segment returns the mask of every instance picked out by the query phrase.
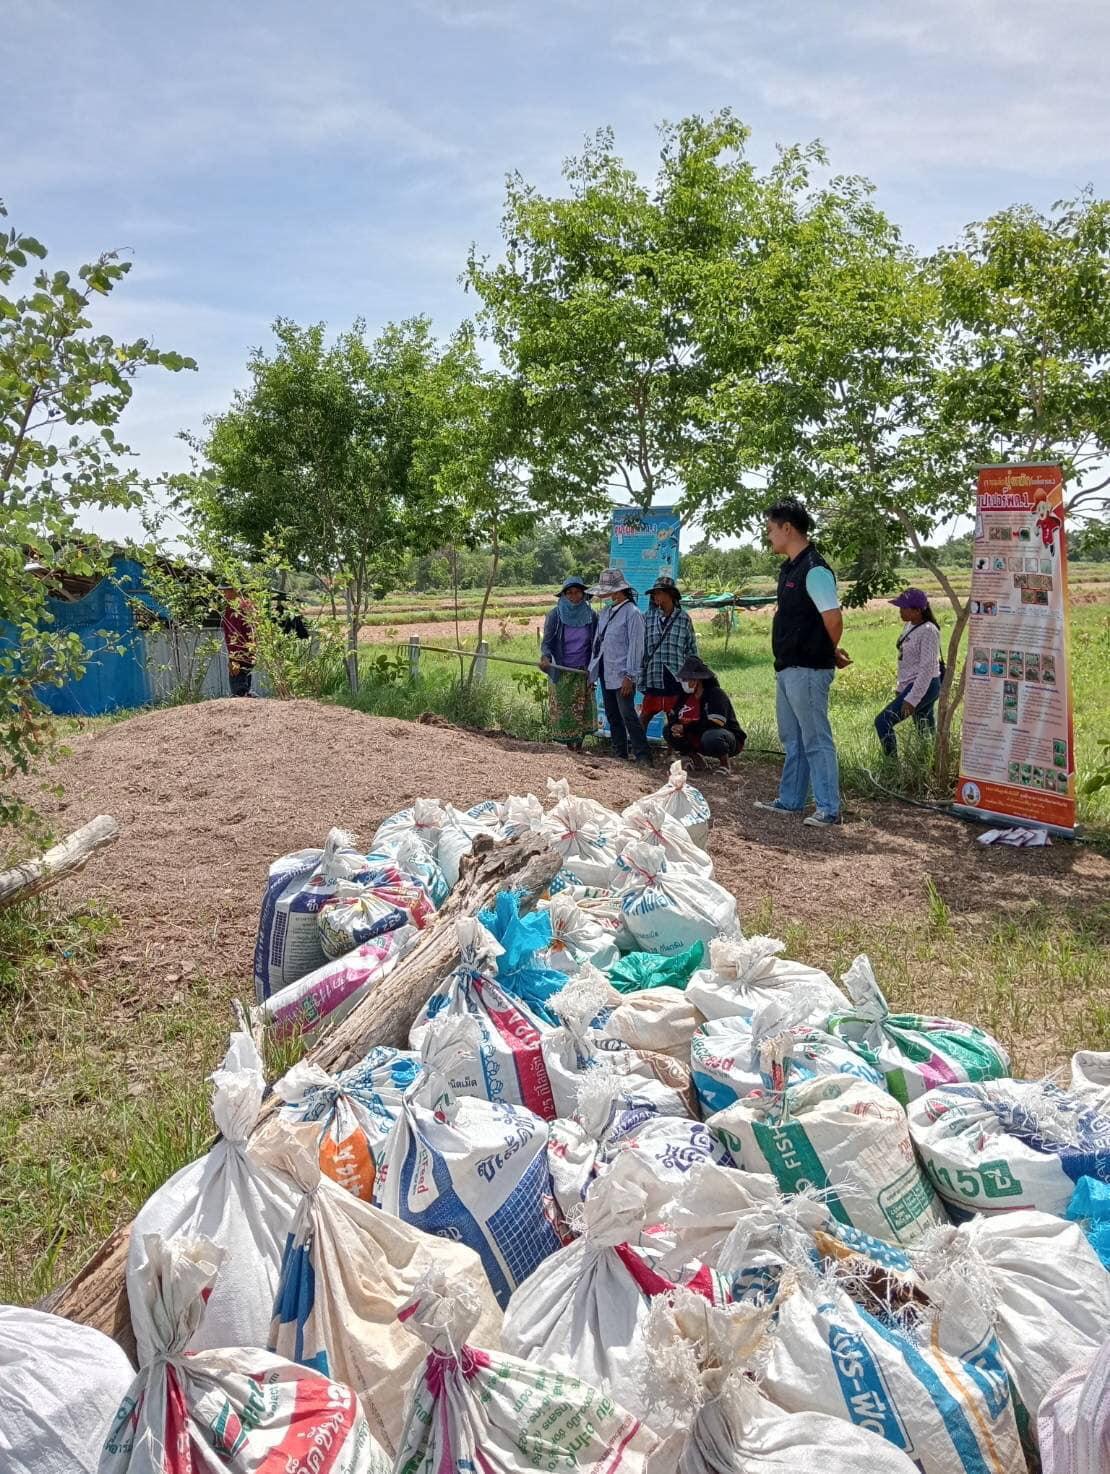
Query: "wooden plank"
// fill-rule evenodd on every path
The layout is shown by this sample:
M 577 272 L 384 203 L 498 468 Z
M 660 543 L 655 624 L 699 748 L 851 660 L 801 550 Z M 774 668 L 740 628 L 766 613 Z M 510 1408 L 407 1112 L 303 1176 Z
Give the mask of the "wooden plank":
M 342 1020 L 319 1038 L 305 1057 L 331 1072 L 345 1068 L 361 1058 L 376 1044 L 405 1045 L 412 1020 L 436 986 L 459 961 L 455 922 L 493 904 L 499 891 L 509 888 L 520 893 L 520 910 L 530 910 L 563 864 L 560 856 L 538 834 L 528 834 L 517 840 L 496 845 L 483 835 L 476 839 L 474 853 L 463 858 L 460 880 L 447 901 L 399 965 Z M 117 1230 L 68 1284 L 56 1291 L 39 1307 L 105 1331 L 134 1359 L 135 1351 L 124 1280 L 130 1223 Z M 279 1103 L 271 1092 L 254 1129 L 260 1130 Z
M 114 843 L 120 836 L 119 824 L 112 816 L 100 815 L 37 858 L 26 861 L 0 873 L 0 908 L 22 901 L 53 886 L 82 868 L 96 851 Z

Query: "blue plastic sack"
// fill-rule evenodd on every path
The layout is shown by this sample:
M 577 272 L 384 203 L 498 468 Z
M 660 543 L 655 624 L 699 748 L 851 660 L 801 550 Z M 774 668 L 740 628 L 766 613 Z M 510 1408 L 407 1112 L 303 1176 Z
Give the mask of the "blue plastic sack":
M 567 983 L 566 974 L 535 963 L 535 954 L 548 948 L 552 941 L 552 927 L 547 913 L 534 911 L 521 915 L 519 908 L 520 892 L 502 891 L 497 896 L 494 908 L 480 911 L 477 919 L 494 937 L 504 949 L 504 954 L 497 958 L 497 981 L 502 988 L 525 1003 L 539 1018 L 556 1027 L 561 1022 L 546 1005 Z
M 1079 1178 L 1065 1214 L 1067 1220 L 1080 1223 L 1088 1240 L 1104 1266 L 1110 1269 L 1110 1185 L 1090 1176 Z

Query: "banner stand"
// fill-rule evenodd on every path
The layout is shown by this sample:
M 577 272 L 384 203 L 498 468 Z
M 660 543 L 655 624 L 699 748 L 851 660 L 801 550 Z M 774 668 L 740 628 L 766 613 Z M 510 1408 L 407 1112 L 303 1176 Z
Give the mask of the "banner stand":
M 973 552 L 960 771 L 954 806 L 958 813 L 996 823 L 1037 828 L 1074 838 L 1076 773 L 1070 672 L 1068 570 L 1061 467 L 1054 464 L 1010 464 L 979 468 Z

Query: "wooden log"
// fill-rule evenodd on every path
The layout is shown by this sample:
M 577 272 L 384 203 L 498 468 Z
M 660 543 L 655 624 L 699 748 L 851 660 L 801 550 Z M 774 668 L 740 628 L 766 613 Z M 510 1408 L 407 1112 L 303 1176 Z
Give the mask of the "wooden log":
M 89 822 L 39 857 L 24 862 L 0 873 L 0 908 L 22 901 L 55 885 L 84 866 L 94 852 L 115 842 L 120 836 L 119 824 L 112 816 L 102 815 Z
M 413 1018 L 439 982 L 455 967 L 459 959 L 455 921 L 492 905 L 503 888 L 519 892 L 522 912 L 531 908 L 561 867 L 562 859 L 539 835 L 529 833 L 518 840 L 497 845 L 482 835 L 476 840 L 473 855 L 464 857 L 459 883 L 412 949 L 380 984 L 308 1051 L 306 1058 L 332 1072 L 354 1063 L 376 1044 L 404 1045 Z M 134 1359 L 135 1351 L 124 1280 L 130 1223 L 117 1230 L 70 1281 L 39 1306 L 107 1333 Z M 272 1093 L 264 1106 L 255 1129 L 260 1129 L 279 1103 Z

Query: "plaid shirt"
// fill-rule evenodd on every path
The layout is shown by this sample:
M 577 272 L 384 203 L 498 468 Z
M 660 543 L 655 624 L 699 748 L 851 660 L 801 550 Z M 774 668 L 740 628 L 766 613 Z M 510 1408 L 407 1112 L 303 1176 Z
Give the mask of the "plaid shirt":
M 689 615 L 679 607 L 666 622 L 660 609 L 653 605 L 646 615 L 645 654 L 640 683 L 642 690 L 661 689 L 665 686 L 665 668 L 675 677 L 688 657 L 698 652 L 693 625 Z

